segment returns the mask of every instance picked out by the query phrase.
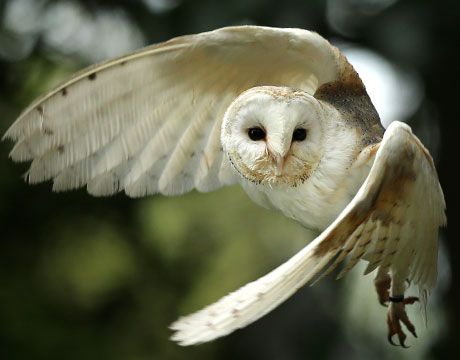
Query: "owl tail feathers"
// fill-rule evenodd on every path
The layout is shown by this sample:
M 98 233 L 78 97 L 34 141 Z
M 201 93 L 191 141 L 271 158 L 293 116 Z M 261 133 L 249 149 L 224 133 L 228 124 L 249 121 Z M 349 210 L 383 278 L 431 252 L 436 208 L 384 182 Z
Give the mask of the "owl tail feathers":
M 275 308 L 291 296 L 301 287 L 316 277 L 319 273 L 334 257 L 334 252 L 324 254 L 320 257 L 315 255 L 314 248 L 317 241 L 313 241 L 286 262 L 259 279 L 246 285 L 222 298 L 218 301 L 190 315 L 180 318 L 169 327 L 176 332 L 170 338 L 183 346 L 193 345 L 207 342 L 226 335 L 257 320 Z

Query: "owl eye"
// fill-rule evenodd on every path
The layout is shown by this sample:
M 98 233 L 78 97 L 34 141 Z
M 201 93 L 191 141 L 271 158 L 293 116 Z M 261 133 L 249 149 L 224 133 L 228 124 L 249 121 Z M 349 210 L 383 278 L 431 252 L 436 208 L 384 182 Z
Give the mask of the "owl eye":
M 307 135 L 307 130 L 302 128 L 298 128 L 294 130 L 292 138 L 293 141 L 302 141 L 306 139 Z
M 265 139 L 266 134 L 264 130 L 262 128 L 258 127 L 248 128 L 248 135 L 251 140 L 256 141 L 262 140 Z

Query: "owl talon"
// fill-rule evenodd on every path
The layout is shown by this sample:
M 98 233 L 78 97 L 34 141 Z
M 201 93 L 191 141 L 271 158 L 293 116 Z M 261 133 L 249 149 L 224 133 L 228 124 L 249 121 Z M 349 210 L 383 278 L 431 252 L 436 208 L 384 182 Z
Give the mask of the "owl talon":
M 419 299 L 418 297 L 407 297 L 406 299 L 405 297 L 403 301 L 404 305 L 409 305 L 414 303 L 420 300 Z
M 400 346 L 404 348 L 408 348 L 410 346 L 406 346 L 405 343 L 406 335 L 403 333 L 399 334 L 398 332 L 398 336 L 399 344 L 398 344 L 392 341 L 394 340 L 392 339 L 395 334 L 391 335 L 388 335 L 388 341 L 389 341 L 391 345 L 396 346 Z
M 387 316 L 388 332 L 388 340 L 392 345 L 397 346 L 402 346 L 403 348 L 407 348 L 405 341 L 407 337 L 402 328 L 401 323 L 403 323 L 412 335 L 417 338 L 415 327 L 411 322 L 408 317 L 405 308 L 405 304 L 412 304 L 419 299 L 415 297 L 408 297 L 399 302 L 394 302 L 390 303 L 390 304 Z M 399 345 L 393 341 L 393 336 L 398 335 Z

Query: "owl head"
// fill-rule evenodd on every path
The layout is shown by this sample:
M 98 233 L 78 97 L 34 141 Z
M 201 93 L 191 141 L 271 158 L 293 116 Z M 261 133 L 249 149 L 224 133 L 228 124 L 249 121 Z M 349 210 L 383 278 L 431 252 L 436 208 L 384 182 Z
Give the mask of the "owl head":
M 225 113 L 222 128 L 221 139 L 224 151 L 228 154 L 231 163 L 241 176 L 254 183 L 274 186 L 286 184 L 292 186 L 298 185 L 306 180 L 319 163 L 323 152 L 324 118 L 324 112 L 320 103 L 314 97 L 303 91 L 284 87 L 260 86 L 246 91 L 236 98 Z

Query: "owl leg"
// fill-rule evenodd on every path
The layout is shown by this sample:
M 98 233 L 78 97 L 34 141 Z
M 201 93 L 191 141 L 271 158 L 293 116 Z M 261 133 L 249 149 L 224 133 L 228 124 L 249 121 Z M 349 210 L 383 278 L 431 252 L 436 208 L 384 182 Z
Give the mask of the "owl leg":
M 388 273 L 388 269 L 383 270 L 383 269 L 379 267 L 378 270 L 377 275 L 374 280 L 374 283 L 378 297 L 379 302 L 382 306 L 386 306 L 389 301 L 391 281 L 391 277 Z
M 413 303 L 419 300 L 417 297 L 403 297 L 406 289 L 406 282 L 405 277 L 400 277 L 397 273 L 391 275 L 391 284 L 388 299 L 390 303 L 387 314 L 388 334 L 388 341 L 393 345 L 399 345 L 394 343 L 392 339 L 394 335 L 398 336 L 399 343 L 402 347 L 406 347 L 405 342 L 407 335 L 403 332 L 401 322 L 411 332 L 414 337 L 417 337 L 415 328 L 411 321 L 410 321 L 406 312 L 405 306 Z

